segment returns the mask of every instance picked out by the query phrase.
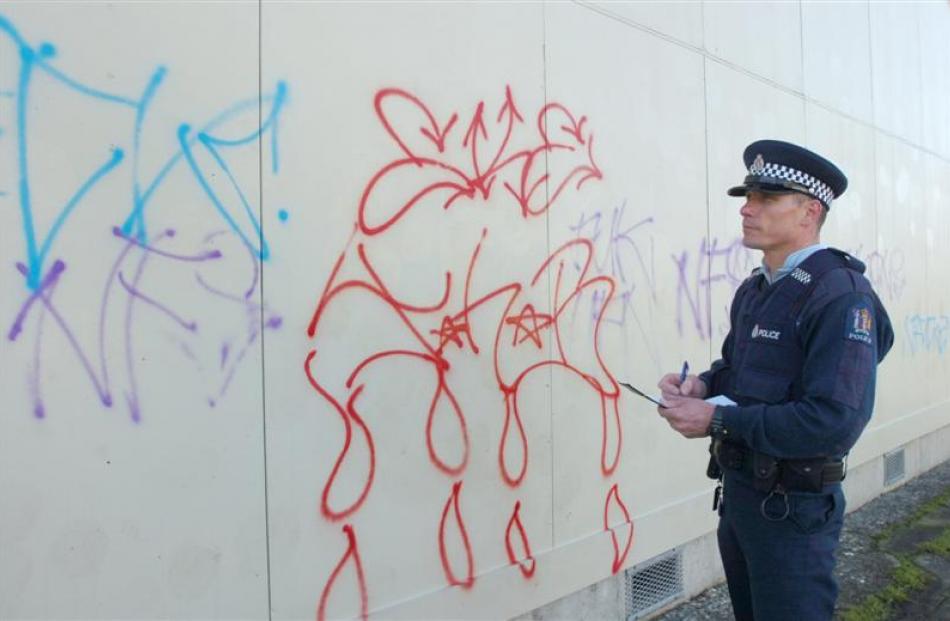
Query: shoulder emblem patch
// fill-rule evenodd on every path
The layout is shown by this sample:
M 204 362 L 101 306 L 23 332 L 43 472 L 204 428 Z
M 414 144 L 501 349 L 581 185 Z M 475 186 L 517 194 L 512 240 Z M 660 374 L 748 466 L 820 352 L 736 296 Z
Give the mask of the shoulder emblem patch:
M 845 338 L 849 340 L 858 341 L 869 345 L 873 345 L 873 315 L 868 305 L 863 303 L 854 306 L 849 309 Z

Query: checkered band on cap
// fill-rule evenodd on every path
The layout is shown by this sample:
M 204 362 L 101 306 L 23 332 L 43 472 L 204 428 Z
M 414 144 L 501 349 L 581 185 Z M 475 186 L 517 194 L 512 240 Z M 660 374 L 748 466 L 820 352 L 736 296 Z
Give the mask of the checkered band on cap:
M 803 186 L 809 190 L 811 194 L 829 206 L 834 198 L 834 193 L 828 185 L 820 180 L 806 173 L 787 166 L 762 161 L 760 155 L 748 170 L 751 175 L 763 177 L 771 177 L 784 182 L 792 182 Z

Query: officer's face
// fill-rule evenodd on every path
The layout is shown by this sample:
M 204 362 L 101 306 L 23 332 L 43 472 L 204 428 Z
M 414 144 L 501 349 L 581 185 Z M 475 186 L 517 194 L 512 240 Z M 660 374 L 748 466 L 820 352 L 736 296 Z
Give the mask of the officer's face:
M 742 218 L 743 244 L 747 247 L 767 252 L 793 250 L 811 241 L 814 232 L 807 224 L 807 210 L 808 198 L 798 193 L 770 194 L 751 190 L 746 197 L 746 201 L 740 211 Z

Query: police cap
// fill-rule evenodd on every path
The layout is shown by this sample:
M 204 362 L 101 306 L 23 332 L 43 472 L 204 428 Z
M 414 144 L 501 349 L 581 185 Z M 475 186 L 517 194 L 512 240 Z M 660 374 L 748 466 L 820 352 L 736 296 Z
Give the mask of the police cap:
M 829 210 L 832 200 L 841 196 L 847 187 L 847 179 L 843 172 L 834 164 L 816 153 L 794 144 L 776 140 L 759 140 L 751 144 L 745 149 L 743 157 L 748 173 L 742 185 L 733 187 L 728 190 L 729 196 L 744 196 L 751 190 L 769 193 L 802 193 L 817 199 Z

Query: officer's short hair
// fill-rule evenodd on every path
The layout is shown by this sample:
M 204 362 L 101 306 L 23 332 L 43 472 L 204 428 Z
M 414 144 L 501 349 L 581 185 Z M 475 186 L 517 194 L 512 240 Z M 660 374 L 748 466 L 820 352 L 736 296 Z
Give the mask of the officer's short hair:
M 799 204 L 813 200 L 817 200 L 821 208 L 817 223 L 817 229 L 820 231 L 826 221 L 829 209 L 825 204 L 812 195 L 799 192 L 794 193 L 798 198 Z

